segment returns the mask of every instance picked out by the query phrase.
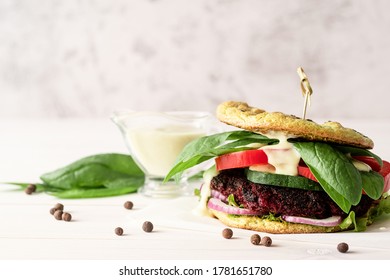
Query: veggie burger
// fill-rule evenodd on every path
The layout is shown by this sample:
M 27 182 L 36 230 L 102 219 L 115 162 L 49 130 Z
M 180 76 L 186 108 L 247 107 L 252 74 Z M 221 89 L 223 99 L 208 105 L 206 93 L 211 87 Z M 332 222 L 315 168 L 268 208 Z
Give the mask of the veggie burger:
M 314 122 L 278 112 L 267 112 L 242 102 L 228 101 L 219 105 L 217 109 L 217 117 L 220 121 L 241 129 L 207 136 L 195 140 L 186 146 L 166 178 L 180 179 L 184 171 L 205 161 L 214 159 L 215 165 L 203 173 L 204 182 L 198 192 L 200 199 L 197 212 L 215 217 L 228 226 L 272 233 L 311 233 L 334 232 L 348 230 L 363 231 L 377 217 L 390 211 L 390 200 L 388 196 L 390 173 L 390 163 L 382 159 L 370 151 L 374 145 L 372 140 L 353 129 L 347 128 L 336 122 L 327 122 L 321 125 Z

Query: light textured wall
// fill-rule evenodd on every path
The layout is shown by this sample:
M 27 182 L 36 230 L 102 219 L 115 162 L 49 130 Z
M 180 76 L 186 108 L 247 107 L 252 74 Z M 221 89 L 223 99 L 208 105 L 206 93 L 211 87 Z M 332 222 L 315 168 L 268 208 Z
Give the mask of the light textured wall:
M 390 1 L 354 1 L 350 0 L 330 1 L 301 0 L 297 1 L 263 0 L 200 0 L 196 1 L 172 0 L 98 0 L 94 1 L 56 0 L 0 0 L 0 117 L 107 117 L 117 108 L 164 110 L 206 110 L 213 113 L 218 102 L 230 99 L 246 101 L 261 108 L 301 115 L 303 101 L 296 72 L 298 66 L 303 66 L 315 91 L 307 117 L 333 119 L 340 117 L 363 118 L 390 117 L 389 103 L 390 77 Z

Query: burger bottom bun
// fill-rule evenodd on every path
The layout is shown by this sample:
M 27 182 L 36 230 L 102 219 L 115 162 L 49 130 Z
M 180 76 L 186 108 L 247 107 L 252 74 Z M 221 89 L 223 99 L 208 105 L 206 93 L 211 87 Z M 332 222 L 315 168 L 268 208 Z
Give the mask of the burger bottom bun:
M 211 209 L 209 210 L 212 214 L 224 224 L 230 227 L 245 229 L 276 234 L 286 234 L 309 233 L 326 233 L 343 231 L 343 229 L 336 227 L 330 227 L 316 226 L 303 224 L 284 222 L 277 221 L 273 221 L 256 216 L 247 216 L 233 215 Z

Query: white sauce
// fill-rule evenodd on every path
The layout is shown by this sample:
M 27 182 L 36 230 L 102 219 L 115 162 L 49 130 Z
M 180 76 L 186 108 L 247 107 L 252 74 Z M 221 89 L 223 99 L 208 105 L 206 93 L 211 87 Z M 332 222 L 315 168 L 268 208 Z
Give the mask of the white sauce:
M 211 191 L 210 186 L 212 178 L 216 176 L 218 173 L 214 168 L 211 169 L 205 172 L 203 177 L 204 183 L 201 190 L 200 196 L 200 200 L 196 208 L 194 209 L 193 209 L 192 213 L 198 216 L 212 216 L 212 214 L 208 211 L 207 206 L 208 199 L 211 195 Z
M 279 143 L 275 145 L 270 145 L 259 148 L 267 154 L 268 159 L 268 163 L 274 167 L 275 169 L 274 173 L 294 176 L 298 176 L 298 165 L 301 157 L 298 152 L 294 149 L 292 144 L 286 140 L 290 137 L 280 132 L 275 132 L 265 135 L 268 137 L 274 139 L 278 139 Z
M 355 159 L 351 157 L 352 162 L 356 169 L 358 169 L 360 171 L 370 172 L 372 169 L 369 165 L 365 163 Z
M 132 152 L 136 159 L 150 175 L 164 177 L 173 166 L 177 157 L 187 143 L 206 134 L 202 129 L 190 128 L 187 126 L 168 126 L 170 127 L 150 128 L 139 128 L 128 131 L 126 136 Z

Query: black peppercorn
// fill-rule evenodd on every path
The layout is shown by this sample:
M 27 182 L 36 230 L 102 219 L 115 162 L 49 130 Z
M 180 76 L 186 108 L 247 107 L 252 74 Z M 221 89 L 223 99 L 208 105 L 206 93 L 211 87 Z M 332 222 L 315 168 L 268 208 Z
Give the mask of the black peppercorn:
M 63 212 L 62 210 L 56 210 L 54 213 L 54 215 L 55 219 L 60 220 L 62 220 L 62 216 Z
M 25 193 L 29 195 L 30 195 L 34 192 L 36 191 L 36 185 L 32 184 L 29 184 L 25 190 Z
M 260 244 L 265 246 L 267 247 L 270 247 L 272 244 L 272 239 L 270 237 L 266 236 L 265 236 L 261 239 Z
M 153 229 L 153 224 L 149 221 L 145 221 L 142 226 L 142 229 L 146 232 L 151 232 Z
M 31 189 L 27 188 L 26 187 L 25 192 L 26 194 L 31 195 L 33 192 Z
M 123 231 L 124 232 L 122 228 L 121 227 L 117 227 L 116 229 L 115 227 L 115 234 L 119 236 L 123 235 Z
M 349 247 L 347 243 L 341 242 L 343 243 L 339 243 L 337 246 L 337 250 L 342 253 L 346 253 L 349 249 Z
M 253 234 L 250 239 L 251 243 L 254 245 L 259 245 L 261 241 L 261 237 L 257 234 Z
M 64 212 L 62 215 L 62 219 L 67 222 L 71 221 L 72 217 L 70 213 Z
M 124 206 L 125 208 L 130 210 L 131 209 L 133 208 L 133 202 L 129 201 L 126 201 L 124 204 Z
M 227 239 L 228 239 L 232 238 L 233 234 L 233 233 L 232 229 L 228 228 L 225 228 L 222 232 L 222 236 Z
M 63 212 L 64 208 L 64 205 L 60 203 L 58 203 L 53 207 L 57 210 L 62 210 Z

